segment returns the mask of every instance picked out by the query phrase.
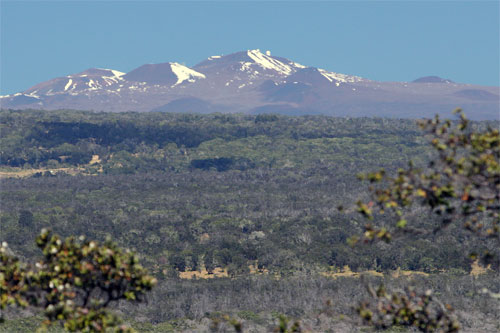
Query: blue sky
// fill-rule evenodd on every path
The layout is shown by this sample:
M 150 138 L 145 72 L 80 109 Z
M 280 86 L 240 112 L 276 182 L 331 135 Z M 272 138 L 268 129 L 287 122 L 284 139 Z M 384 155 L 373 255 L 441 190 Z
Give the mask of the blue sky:
M 1 1 L 0 95 L 9 94 L 24 90 L 39 82 L 81 71 L 91 67 L 111 68 L 127 72 L 143 64 L 176 61 L 191 67 L 211 55 L 227 54 L 248 49 L 271 50 L 273 55 L 283 56 L 303 64 L 382 81 L 410 81 L 421 76 L 436 75 L 459 82 L 499 86 L 499 1 L 493 1 L 282 1 L 185 1 L 181 2 L 163 1 Z

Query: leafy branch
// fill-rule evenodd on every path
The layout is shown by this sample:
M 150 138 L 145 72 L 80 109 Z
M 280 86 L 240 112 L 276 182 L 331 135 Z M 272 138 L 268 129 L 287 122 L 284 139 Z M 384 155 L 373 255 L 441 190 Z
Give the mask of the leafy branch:
M 46 318 L 45 326 L 60 321 L 67 330 L 72 332 L 79 331 L 102 332 L 110 330 L 118 332 L 131 332 L 131 329 L 121 324 L 121 320 L 107 309 L 111 302 L 122 300 L 137 302 L 143 301 L 145 295 L 156 283 L 156 279 L 148 275 L 147 270 L 140 265 L 137 256 L 128 250 L 123 250 L 109 240 L 101 244 L 83 237 L 78 238 L 70 237 L 63 240 L 44 228 L 36 240 L 37 246 L 42 250 L 43 258 L 32 267 L 22 262 L 11 253 L 4 241 L 0 250 L 0 286 L 2 294 L 0 306 L 3 311 L 8 306 L 33 307 L 42 309 Z
M 394 226 L 378 228 L 370 223 L 366 224 L 363 236 L 353 238 L 352 242 L 371 242 L 375 240 L 390 242 L 394 235 L 404 233 L 435 233 L 458 221 L 463 222 L 463 228 L 488 241 L 493 239 L 497 252 L 500 241 L 500 137 L 498 129 L 488 129 L 482 132 L 474 131 L 462 111 L 458 109 L 454 112 L 459 114 L 459 122 L 453 127 L 451 120 L 441 121 L 438 116 L 431 120 L 420 121 L 419 125 L 430 138 L 431 144 L 437 154 L 428 164 L 425 170 L 416 168 L 411 161 L 407 169 L 399 169 L 396 176 L 389 176 L 384 170 L 359 176 L 370 183 L 369 190 L 372 201 L 366 203 L 357 201 L 358 212 L 371 221 L 376 213 L 390 213 L 397 218 Z M 432 230 L 417 229 L 409 225 L 403 213 L 415 203 L 430 210 L 434 215 L 439 217 L 441 223 Z M 492 251 L 483 252 L 482 259 L 485 264 L 491 264 L 497 269 L 499 265 L 499 253 Z

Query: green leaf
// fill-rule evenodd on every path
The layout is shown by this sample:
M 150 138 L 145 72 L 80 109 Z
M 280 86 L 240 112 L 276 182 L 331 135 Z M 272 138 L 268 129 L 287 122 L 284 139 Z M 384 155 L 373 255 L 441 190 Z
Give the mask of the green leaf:
M 396 225 L 396 227 L 400 228 L 404 228 L 407 224 L 407 220 L 403 219 L 402 219 L 398 221 Z

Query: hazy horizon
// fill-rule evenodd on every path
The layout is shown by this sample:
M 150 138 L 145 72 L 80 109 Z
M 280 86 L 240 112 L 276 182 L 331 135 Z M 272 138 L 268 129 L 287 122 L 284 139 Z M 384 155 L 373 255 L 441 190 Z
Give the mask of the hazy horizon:
M 126 72 L 146 63 L 177 62 L 192 66 L 213 55 L 228 54 L 249 49 L 271 50 L 272 55 L 285 57 L 305 65 L 380 81 L 411 81 L 422 76 L 435 75 L 458 82 L 494 86 L 499 86 L 499 3 L 494 1 L 469 2 L 457 1 L 435 2 L 384 2 L 362 1 L 349 2 L 289 1 L 265 2 L 253 1 L 223 2 L 110 2 L 59 2 L 1 1 L 1 75 L 0 94 L 5 95 L 23 91 L 40 82 L 82 71 L 90 67 L 109 68 Z

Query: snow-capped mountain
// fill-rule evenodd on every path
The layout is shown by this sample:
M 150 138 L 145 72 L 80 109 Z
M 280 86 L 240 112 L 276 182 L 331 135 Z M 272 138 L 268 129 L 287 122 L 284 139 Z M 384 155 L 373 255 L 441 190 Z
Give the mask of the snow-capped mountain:
M 63 77 L 57 78 L 38 84 L 23 93 L 34 97 L 43 95 L 48 96 L 58 94 L 77 94 L 83 91 L 102 90 L 114 86 L 123 80 L 122 76 L 126 74 L 119 71 L 109 69 L 91 68 L 79 73 Z
M 193 67 L 197 70 L 208 75 L 222 75 L 229 72 L 233 77 L 235 72 L 242 77 L 256 78 L 263 77 L 284 78 L 296 72 L 299 69 L 306 67 L 284 58 L 271 56 L 269 50 L 264 55 L 259 49 L 240 52 L 225 56 L 213 56 Z
M 111 69 L 92 69 L 43 82 L 20 93 L 0 97 L 1 108 L 72 109 L 115 111 L 216 112 L 243 112 L 248 113 L 271 112 L 291 114 L 322 114 L 342 116 L 382 116 L 408 118 L 431 117 L 437 112 L 448 116 L 455 107 L 463 107 L 472 119 L 498 119 L 499 101 L 499 88 L 463 84 L 433 76 L 422 77 L 411 82 L 379 82 L 352 75 L 338 73 L 319 68 L 302 65 L 286 58 L 273 56 L 270 51 L 262 52 L 256 49 L 226 55 L 212 56 L 190 68 L 175 62 L 156 64 L 146 64 L 126 73 Z
M 143 82 L 152 85 L 163 85 L 173 87 L 186 82 L 192 83 L 199 79 L 205 79 L 207 76 L 178 63 L 174 63 L 168 62 L 169 63 L 155 64 L 147 64 L 135 69 L 123 76 L 125 80 L 133 82 Z
M 211 56 L 193 68 L 211 78 L 211 81 L 217 81 L 227 87 L 236 87 L 240 89 L 251 86 L 255 87 L 265 80 L 272 80 L 278 83 L 286 82 L 297 73 L 309 69 L 313 69 L 318 70 L 323 77 L 330 82 L 358 82 L 364 80 L 359 77 L 329 72 L 325 70 L 312 67 L 307 67 L 298 63 L 285 58 L 272 56 L 269 50 L 263 53 L 259 49 L 240 52 L 225 56 Z

